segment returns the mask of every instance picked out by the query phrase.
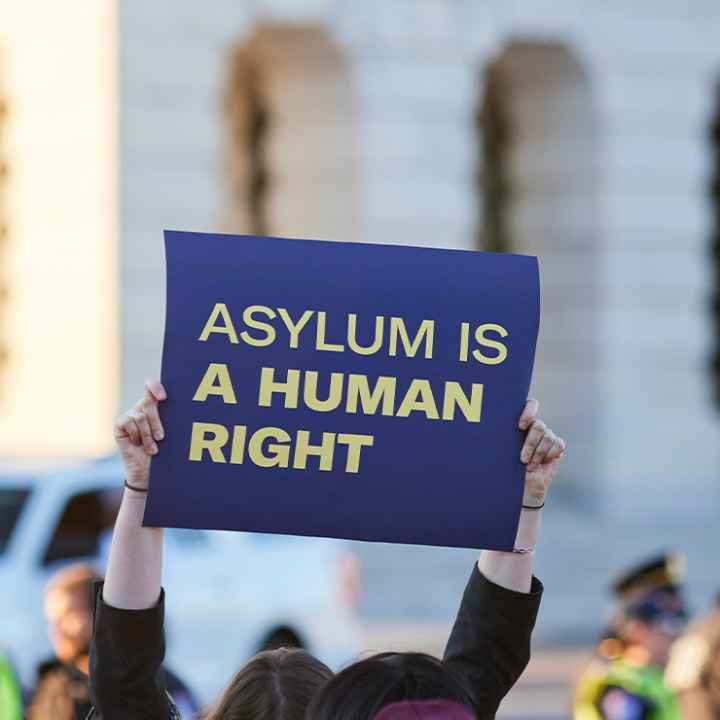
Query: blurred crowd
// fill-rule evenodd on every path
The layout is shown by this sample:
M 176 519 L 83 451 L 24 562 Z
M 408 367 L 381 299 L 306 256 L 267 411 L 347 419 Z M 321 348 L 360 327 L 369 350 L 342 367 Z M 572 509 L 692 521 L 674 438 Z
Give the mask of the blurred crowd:
M 681 718 L 696 720 L 717 720 L 720 716 L 720 608 L 716 607 L 707 616 L 688 626 L 689 614 L 682 587 L 684 572 L 682 559 L 669 553 L 644 562 L 623 573 L 611 587 L 615 600 L 610 623 L 577 687 L 574 708 L 575 720 L 671 720 Z
M 720 597 L 706 615 L 691 623 L 683 591 L 683 559 L 670 553 L 646 560 L 621 574 L 612 585 L 614 603 L 609 623 L 576 687 L 573 713 L 575 720 L 717 720 L 720 716 Z M 0 657 L 0 719 L 5 720 L 85 720 L 91 709 L 89 671 L 95 588 L 102 578 L 91 564 L 74 563 L 54 574 L 46 587 L 44 606 L 48 632 L 55 653 L 39 665 L 34 688 L 21 688 L 8 658 Z M 197 717 L 200 711 L 199 703 L 185 683 L 172 669 L 164 667 L 166 687 L 183 718 Z
M 92 565 L 85 563 L 74 563 L 60 570 L 52 576 L 46 588 L 44 605 L 48 631 L 54 654 L 39 664 L 34 688 L 21 688 L 9 660 L 0 656 L 0 720 L 16 720 L 23 718 L 30 720 L 85 720 L 91 709 L 89 678 L 90 648 L 93 628 L 93 614 L 96 583 L 101 582 L 103 578 Z M 165 666 L 165 682 L 184 718 L 191 718 L 200 709 L 197 700 L 182 680 Z
M 353 662 L 336 674 L 321 660 L 303 649 L 266 647 L 243 665 L 203 717 L 212 720 L 491 720 L 530 660 L 530 641 L 544 589 L 533 573 L 533 561 L 544 502 L 567 446 L 538 416 L 539 402 L 529 398 L 517 424 L 526 433 L 519 460 L 525 465 L 525 482 L 515 545 L 511 551 L 482 551 L 472 569 L 442 659 L 415 652 L 386 652 Z M 0 658 L 0 720 L 127 720 L 134 718 L 171 720 L 198 717 L 200 706 L 185 682 L 165 662 L 165 592 L 162 581 L 164 532 L 142 524 L 150 482 L 150 463 L 165 435 L 158 408 L 167 395 L 161 383 L 148 383 L 138 404 L 117 419 L 114 430 L 124 469 L 123 494 L 111 540 L 104 577 L 89 563 L 69 563 L 53 574 L 45 586 L 44 609 L 53 655 L 39 663 L 33 687 L 22 690 L 8 658 Z M 613 610 L 597 649 L 577 683 L 573 706 L 574 720 L 718 720 L 720 716 L 720 607 L 690 626 L 684 590 L 684 569 L 681 557 L 664 553 L 625 570 L 612 584 Z

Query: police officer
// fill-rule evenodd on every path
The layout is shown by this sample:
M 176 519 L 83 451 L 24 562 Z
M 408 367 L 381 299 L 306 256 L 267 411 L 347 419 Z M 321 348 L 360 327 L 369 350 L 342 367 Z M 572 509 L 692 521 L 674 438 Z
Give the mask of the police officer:
M 681 717 L 676 695 L 664 682 L 664 670 L 672 644 L 681 634 L 686 624 L 687 612 L 680 585 L 683 573 L 680 560 L 675 555 L 662 555 L 633 568 L 617 580 L 612 589 L 617 601 L 612 626 L 613 633 L 599 645 L 598 654 L 581 678 L 576 691 L 574 720 L 677 720 Z
M 714 610 L 707 616 L 691 626 L 686 634 L 676 642 L 671 651 L 670 658 L 666 672 L 666 684 L 677 692 L 683 717 L 695 720 L 720 720 L 720 595 Z

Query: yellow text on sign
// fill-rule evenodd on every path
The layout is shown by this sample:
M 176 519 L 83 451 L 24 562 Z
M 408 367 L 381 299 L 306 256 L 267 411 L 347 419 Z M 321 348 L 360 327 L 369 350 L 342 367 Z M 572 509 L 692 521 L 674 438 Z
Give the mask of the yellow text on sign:
M 258 399 L 259 407 L 272 407 L 276 399 L 286 409 L 296 409 L 301 405 L 316 412 L 330 412 L 339 409 L 349 414 L 361 413 L 366 415 L 381 414 L 385 416 L 408 417 L 413 413 L 423 413 L 427 419 L 453 421 L 458 409 L 467 422 L 480 422 L 482 410 L 483 384 L 473 383 L 467 395 L 459 382 L 445 381 L 440 392 L 426 379 L 413 378 L 404 392 L 398 392 L 397 378 L 389 376 L 379 376 L 373 384 L 364 374 L 330 373 L 328 388 L 321 398 L 319 390 L 319 372 L 288 369 L 283 378 L 277 378 L 275 368 L 263 367 L 261 371 Z M 238 404 L 227 365 L 211 362 L 192 399 L 203 403 L 209 396 L 221 396 L 225 404 Z
M 206 454 L 212 462 L 219 463 L 243 464 L 247 457 L 255 466 L 269 468 L 277 467 L 307 470 L 310 457 L 316 459 L 319 470 L 330 471 L 334 468 L 338 446 L 345 446 L 345 473 L 359 473 L 362 449 L 374 445 L 374 436 L 343 433 L 323 432 L 319 443 L 311 443 L 309 430 L 298 430 L 294 439 L 285 430 L 275 427 L 262 427 L 249 434 L 247 425 L 236 425 L 231 429 L 221 424 L 193 422 L 189 456 L 190 461 L 202 461 Z

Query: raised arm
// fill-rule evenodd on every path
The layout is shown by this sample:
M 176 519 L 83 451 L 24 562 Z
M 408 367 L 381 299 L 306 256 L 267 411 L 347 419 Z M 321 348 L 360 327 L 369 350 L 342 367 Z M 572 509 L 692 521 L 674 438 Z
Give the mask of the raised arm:
M 565 450 L 565 443 L 536 418 L 540 405 L 534 400 L 529 400 L 519 422 L 519 428 L 528 432 L 521 453 L 521 461 L 526 465 L 525 488 L 522 510 L 515 544 L 516 552 L 483 551 L 472 571 L 445 652 L 445 659 L 464 679 L 474 698 L 477 717 L 481 720 L 494 717 L 500 702 L 521 675 L 530 658 L 530 640 L 542 594 L 542 583 L 532 576 L 533 556 L 539 528 L 541 511 L 548 490 L 557 472 L 558 463 Z
M 512 553 L 492 551 L 482 551 L 478 561 L 478 570 L 491 582 L 507 589 L 529 594 L 531 588 L 534 552 L 537 543 L 542 512 L 548 490 L 557 473 L 559 461 L 566 449 L 565 441 L 559 437 L 538 418 L 539 404 L 536 399 L 528 399 L 517 426 L 527 432 L 520 459 L 526 466 L 525 485 L 523 503 L 515 545 L 515 549 L 532 551 L 523 553 Z
M 124 466 L 125 488 L 112 539 L 105 581 L 97 595 L 90 663 L 90 671 L 94 713 L 91 717 L 104 720 L 168 720 L 173 712 L 166 693 L 161 665 L 164 658 L 164 603 L 161 587 L 163 529 L 142 527 L 151 457 L 158 453 L 158 445 L 164 435 L 158 412 L 158 404 L 167 397 L 161 384 L 148 382 L 145 387 L 144 397 L 130 410 L 116 421 L 114 433 Z
M 149 480 L 150 460 L 158 451 L 158 443 L 164 438 L 164 431 L 159 417 L 158 404 L 167 397 L 165 391 L 160 382 L 146 382 L 144 397 L 129 411 L 119 417 L 115 424 L 114 434 L 123 462 L 126 483 L 120 509 L 114 529 L 102 598 L 112 607 L 126 609 L 146 609 L 156 604 L 160 595 L 162 567 L 163 532 L 162 528 L 144 528 L 142 523 Z

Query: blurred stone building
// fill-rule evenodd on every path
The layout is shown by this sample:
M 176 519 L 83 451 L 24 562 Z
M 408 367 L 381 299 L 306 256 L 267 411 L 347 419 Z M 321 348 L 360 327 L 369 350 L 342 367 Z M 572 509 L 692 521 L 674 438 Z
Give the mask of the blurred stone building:
M 713 212 L 710 190 L 720 153 L 710 131 L 719 116 L 720 6 L 710 0 L 593 3 L 504 0 L 216 0 L 203 6 L 187 0 L 69 2 L 57 7 L 34 0 L 4 0 L 0 8 L 0 196 L 3 364 L 0 382 L 0 452 L 95 452 L 109 447 L 108 426 L 117 406 L 133 400 L 145 376 L 158 373 L 163 321 L 163 227 L 525 252 L 541 257 L 543 313 L 534 392 L 545 404 L 544 416 L 568 438 L 570 449 L 557 489 L 551 537 L 599 588 L 608 568 L 644 550 L 672 544 L 688 545 L 697 581 L 709 588 L 720 576 L 705 552 L 719 543 L 714 533 L 720 513 L 719 422 L 711 363 L 715 333 L 712 299 L 718 279 L 712 264 Z M 547 572 L 569 591 L 578 583 L 572 574 L 548 564 Z M 569 609 L 579 623 L 584 609 Z

